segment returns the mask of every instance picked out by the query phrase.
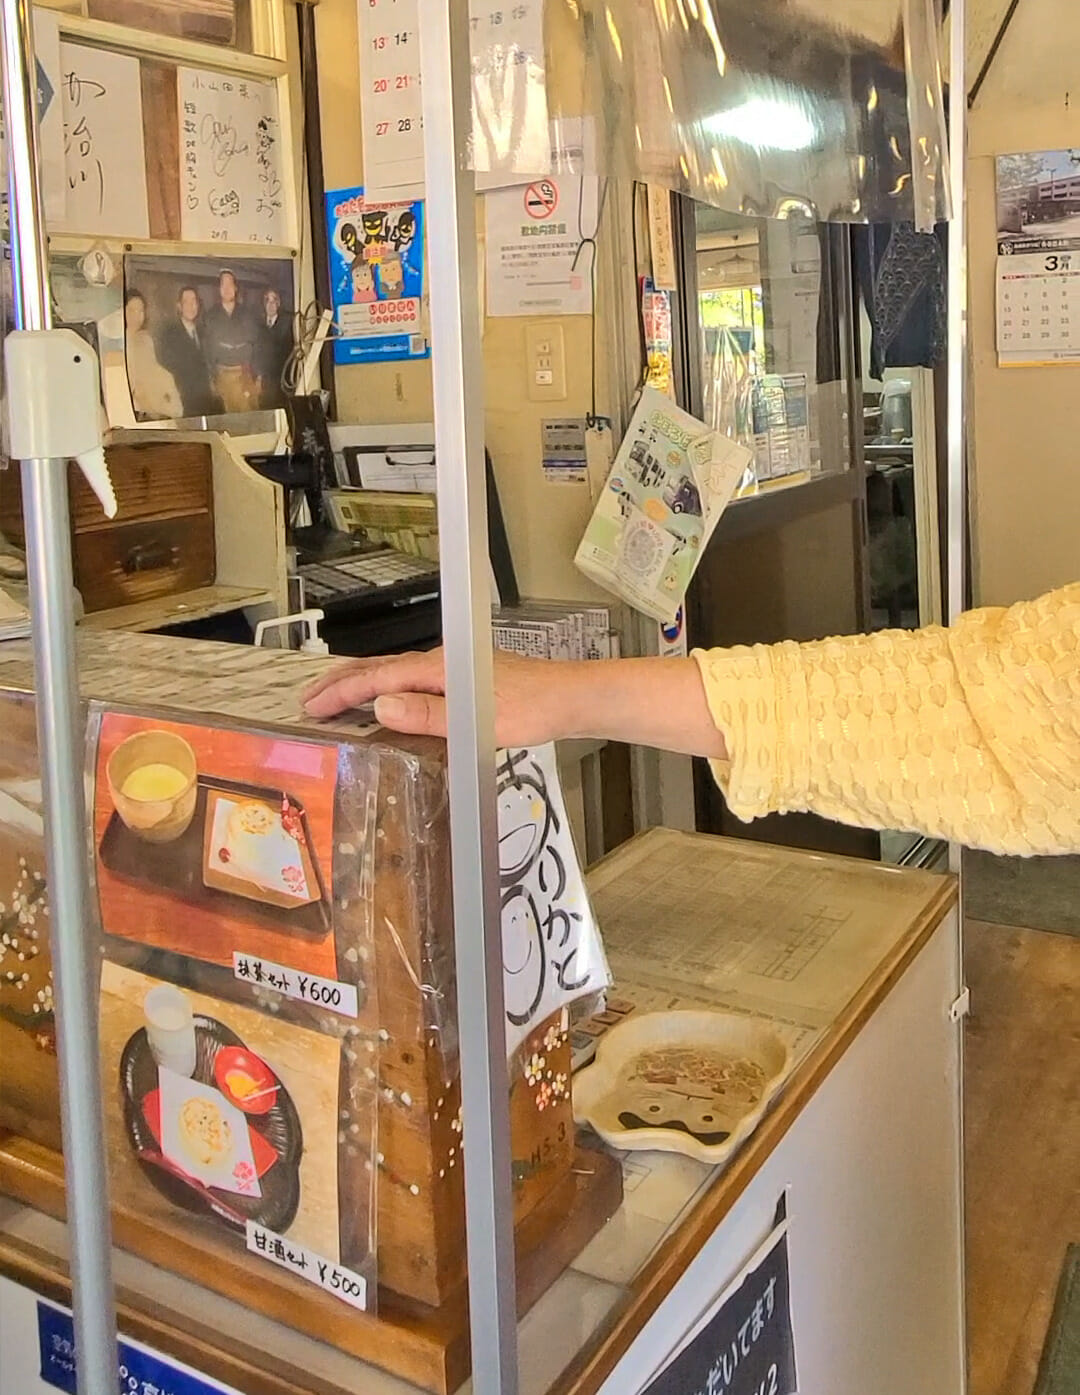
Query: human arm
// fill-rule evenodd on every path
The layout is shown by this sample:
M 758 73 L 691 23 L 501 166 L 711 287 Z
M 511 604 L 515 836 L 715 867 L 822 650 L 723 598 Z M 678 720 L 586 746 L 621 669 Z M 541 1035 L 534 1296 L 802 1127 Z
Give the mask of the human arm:
M 920 832 L 1001 853 L 1024 855 L 1080 852 L 1080 585 L 1011 607 L 969 612 L 950 627 L 704 653 L 697 655 L 709 706 L 729 753 L 712 767 L 733 812 L 746 821 L 770 812 L 809 811 L 849 824 Z
M 721 757 L 726 749 L 709 712 L 698 667 L 692 659 L 644 659 L 552 663 L 499 652 L 495 653 L 496 739 L 500 745 L 531 745 L 574 737 L 590 737 L 648 745 L 681 753 Z M 388 728 L 407 733 L 446 735 L 443 651 L 352 661 L 330 672 L 304 694 L 305 706 L 311 716 L 328 717 L 375 700 L 376 717 Z
M 732 810 L 746 820 L 774 811 L 812 811 L 843 822 L 918 831 L 997 851 L 1025 854 L 1080 851 L 1080 585 L 1004 610 L 972 611 L 953 627 L 699 653 L 691 660 L 647 659 L 560 665 L 496 655 L 497 741 L 530 744 L 572 736 L 592 736 L 707 756 Z M 445 733 L 442 658 L 436 654 L 361 661 L 327 677 L 307 702 L 311 715 L 328 716 L 376 697 L 378 718 L 394 730 Z M 387 706 L 389 695 L 400 696 L 402 708 Z

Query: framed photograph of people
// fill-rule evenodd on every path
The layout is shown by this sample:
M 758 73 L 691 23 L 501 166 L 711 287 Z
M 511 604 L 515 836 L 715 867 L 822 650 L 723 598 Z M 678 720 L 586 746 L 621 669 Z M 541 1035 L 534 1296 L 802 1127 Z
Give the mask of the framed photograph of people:
M 280 408 L 285 402 L 284 374 L 295 348 L 294 264 L 291 259 L 235 258 L 224 252 L 221 257 L 126 256 L 124 272 L 124 340 L 128 382 L 136 421 L 173 420 L 253 413 Z

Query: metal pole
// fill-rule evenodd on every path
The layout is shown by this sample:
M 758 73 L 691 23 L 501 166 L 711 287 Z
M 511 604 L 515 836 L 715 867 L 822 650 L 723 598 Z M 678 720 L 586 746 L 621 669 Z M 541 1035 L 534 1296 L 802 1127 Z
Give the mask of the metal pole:
M 967 602 L 967 541 L 968 495 L 966 436 L 968 407 L 967 336 L 967 211 L 966 207 L 967 125 L 966 0 L 953 0 L 950 9 L 949 144 L 952 217 L 948 233 L 947 496 L 947 582 L 946 611 L 950 624 L 960 614 Z M 968 1389 L 968 1368 L 965 1275 L 966 1225 L 964 1180 L 965 1130 L 963 1087 L 965 1072 L 965 1032 L 960 1020 L 957 1047 L 958 1136 L 956 1142 L 960 1173 L 957 1182 L 960 1326 L 962 1390 Z M 959 879 L 956 983 L 962 987 L 965 982 L 964 906 L 961 847 L 953 842 L 949 849 L 949 866 Z
M 947 527 L 948 619 L 952 621 L 965 607 L 967 596 L 967 475 L 965 443 L 967 410 L 967 296 L 966 139 L 967 109 L 966 80 L 966 31 L 965 0 L 953 0 L 950 10 L 949 143 L 952 214 L 948 242 L 948 305 L 947 430 L 948 452 Z
M 448 742 L 458 1010 L 466 1150 L 464 1156 L 473 1390 L 476 1395 L 517 1395 L 516 1285 L 512 1214 L 510 1134 L 496 837 L 493 672 L 483 430 L 482 358 L 477 315 L 477 247 L 474 178 L 464 159 L 472 121 L 468 0 L 422 0 L 419 9 L 427 216 L 437 234 L 429 239 L 434 398 L 443 624 L 447 672 Z
M 97 963 L 86 938 L 89 925 L 84 784 L 85 742 L 78 695 L 72 598 L 73 591 L 66 460 L 31 459 L 22 462 L 22 489 L 33 636 L 39 762 L 42 778 L 65 1172 L 80 1395 L 115 1395 L 118 1370 L 105 1152 L 101 1111 L 96 987 Z M 6 122 L 16 326 L 26 330 L 51 329 L 46 242 L 40 184 L 36 73 L 30 5 L 24 0 L 0 0 L 3 100 Z
M 948 233 L 948 285 L 947 440 L 946 541 L 947 575 L 946 616 L 950 624 L 964 610 L 967 599 L 967 550 L 968 486 L 966 453 L 967 395 L 967 296 L 966 139 L 967 113 L 966 74 L 966 0 L 954 0 L 950 8 L 949 145 L 952 216 Z M 961 850 L 954 845 L 950 850 L 950 867 L 959 873 Z

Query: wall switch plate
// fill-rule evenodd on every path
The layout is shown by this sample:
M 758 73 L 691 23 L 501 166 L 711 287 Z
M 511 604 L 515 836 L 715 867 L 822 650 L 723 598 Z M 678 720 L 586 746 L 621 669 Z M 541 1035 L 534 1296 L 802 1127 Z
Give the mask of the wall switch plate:
M 563 327 L 556 322 L 547 321 L 528 324 L 525 329 L 527 386 L 529 399 L 535 401 L 561 401 L 567 398 L 565 350 Z

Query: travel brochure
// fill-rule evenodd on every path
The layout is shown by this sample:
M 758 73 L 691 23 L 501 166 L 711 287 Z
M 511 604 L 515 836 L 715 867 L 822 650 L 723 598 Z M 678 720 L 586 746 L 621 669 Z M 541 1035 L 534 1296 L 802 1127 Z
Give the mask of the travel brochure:
M 582 572 L 644 613 L 666 624 L 673 621 L 709 539 L 753 456 L 749 450 L 675 406 L 665 394 L 646 386 L 574 560 Z

